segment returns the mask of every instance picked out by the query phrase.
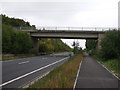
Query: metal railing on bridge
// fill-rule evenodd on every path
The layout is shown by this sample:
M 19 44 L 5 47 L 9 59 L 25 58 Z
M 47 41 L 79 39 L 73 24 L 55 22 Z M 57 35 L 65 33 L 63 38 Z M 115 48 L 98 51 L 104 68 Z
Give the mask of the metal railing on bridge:
M 46 27 L 42 26 L 44 27 L 37 27 L 37 29 L 30 28 L 24 27 L 19 27 L 16 29 L 21 30 L 70 30 L 73 31 L 71 30 L 84 31 L 100 31 L 113 30 L 118 30 L 118 28 L 116 27 Z

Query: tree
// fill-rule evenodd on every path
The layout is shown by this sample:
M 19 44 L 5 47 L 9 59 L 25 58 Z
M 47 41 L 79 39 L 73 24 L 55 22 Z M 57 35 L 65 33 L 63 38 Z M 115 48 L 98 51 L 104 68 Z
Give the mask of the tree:
M 20 53 L 18 54 L 23 53 L 28 53 L 32 47 L 32 42 L 30 36 L 25 32 L 18 31 L 11 27 L 12 26 L 4 25 L 3 23 L 2 27 L 3 25 L 2 32 L 2 45 L 3 53 L 11 53 L 15 54 Z
M 96 40 L 92 40 L 88 39 L 86 41 L 86 47 L 88 50 L 92 50 L 96 48 L 97 41 Z
M 2 51 L 6 53 L 10 53 L 11 49 L 11 44 L 12 46 L 11 39 L 12 39 L 11 36 L 12 30 L 11 32 L 12 28 L 13 27 L 2 24 Z
M 74 40 L 72 47 L 73 45 L 73 50 L 74 54 L 78 53 L 79 51 L 79 42 L 77 41 L 76 43 Z
M 7 17 L 9 16 L 3 15 L 1 14 L 0 16 L 2 16 L 2 23 L 6 25 L 9 25 L 17 29 L 20 29 L 21 26 L 23 29 L 28 29 L 26 30 L 30 29 L 35 30 L 36 29 L 35 25 L 30 25 L 30 23 L 23 20 L 24 19 L 12 18 Z
M 106 32 L 105 36 L 102 40 L 101 43 L 102 49 L 101 50 L 101 54 L 102 58 L 109 59 L 120 57 L 120 42 L 119 44 L 120 39 L 119 34 L 120 36 L 120 31 L 114 30 Z

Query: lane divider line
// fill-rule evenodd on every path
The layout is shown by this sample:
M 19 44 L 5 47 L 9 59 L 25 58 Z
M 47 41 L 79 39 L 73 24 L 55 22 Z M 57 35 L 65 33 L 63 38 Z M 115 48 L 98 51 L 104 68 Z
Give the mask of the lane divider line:
M 31 62 L 29 61 L 24 61 L 26 62 L 21 62 L 17 64 L 23 64 Z
M 48 58 L 42 58 L 43 60 Z
M 110 73 L 119 80 L 120 80 L 120 78 L 118 77 L 114 74 L 107 68 L 105 67 L 106 66 L 97 61 L 98 63 Z
M 73 90 L 75 90 L 75 89 L 77 82 L 79 74 L 81 69 L 82 61 L 81 61 L 79 65 L 79 67 L 76 78 L 74 83 Z
M 0 84 L 0 87 L 4 86 L 15 81 L 25 77 L 39 71 L 44 69 L 55 64 L 65 60 L 66 59 L 70 58 L 69 57 L 65 57 L 67 58 L 64 58 L 60 60 L 53 63 L 52 63 L 40 68 L 28 73 L 16 78 L 6 82 L 2 84 Z

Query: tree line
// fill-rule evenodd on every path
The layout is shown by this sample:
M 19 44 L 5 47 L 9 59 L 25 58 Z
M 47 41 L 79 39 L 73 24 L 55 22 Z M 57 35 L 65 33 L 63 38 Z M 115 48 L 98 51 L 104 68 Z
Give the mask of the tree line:
M 16 29 L 20 30 L 21 29 L 26 29 L 24 30 L 31 29 L 33 30 L 34 29 L 35 31 L 36 27 L 35 25 L 29 25 L 31 24 L 27 21 L 22 20 L 24 19 L 15 18 L 11 18 L 5 15 L 1 14 L 0 16 L 2 17 L 2 23 L 6 25 L 10 25 Z
M 28 33 L 15 30 L 13 27 L 8 25 L 2 24 L 2 52 L 5 53 L 11 53 L 15 54 L 28 53 L 29 51 L 32 47 L 32 42 L 30 36 L 29 37 Z
M 29 22 L 25 22 L 24 20 L 20 19 L 13 18 L 9 18 L 9 17 L 5 15 L 1 15 L 2 17 L 2 52 L 5 53 L 21 54 L 26 53 L 33 53 L 32 49 L 33 47 L 33 43 L 30 36 L 27 32 L 22 32 L 15 27 L 18 27 L 20 26 L 31 27 L 29 28 L 34 27 L 35 29 L 35 25 L 33 26 L 32 24 L 31 26 Z M 46 53 L 58 52 L 71 51 L 71 48 L 66 44 L 61 41 L 63 40 L 57 39 L 40 39 L 39 46 L 39 53 L 47 52 Z
M 49 39 L 41 39 L 39 45 L 39 51 L 41 52 L 45 52 L 49 53 L 58 52 L 71 51 L 71 48 L 66 44 L 61 41 L 63 40 L 57 39 L 53 39 L 47 38 Z

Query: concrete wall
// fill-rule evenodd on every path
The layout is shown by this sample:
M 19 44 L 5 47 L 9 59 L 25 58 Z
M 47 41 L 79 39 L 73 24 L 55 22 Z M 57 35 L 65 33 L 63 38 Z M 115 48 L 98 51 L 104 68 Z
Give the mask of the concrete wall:
M 101 49 L 101 41 L 103 37 L 104 39 L 104 34 L 98 34 L 97 47 L 96 45 L 97 50 Z
M 35 38 L 31 37 L 33 42 L 33 50 L 32 48 L 33 52 L 39 52 L 39 38 Z

